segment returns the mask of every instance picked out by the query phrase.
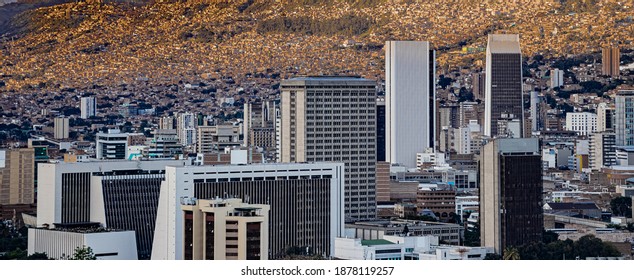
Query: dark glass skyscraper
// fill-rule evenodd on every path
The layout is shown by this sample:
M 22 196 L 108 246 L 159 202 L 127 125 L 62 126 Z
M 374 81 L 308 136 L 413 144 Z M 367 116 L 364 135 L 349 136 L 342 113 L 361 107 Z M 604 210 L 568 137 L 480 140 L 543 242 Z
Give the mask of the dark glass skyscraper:
M 385 96 L 380 96 L 377 98 L 376 115 L 376 124 L 377 146 L 377 153 L 376 158 L 377 162 L 382 162 L 386 160 L 386 113 L 385 100 Z
M 535 241 L 541 241 L 543 226 L 542 191 L 542 162 L 537 138 L 507 139 L 496 139 L 484 146 L 478 166 L 480 175 L 480 225 L 482 246 L 494 248 L 496 253 L 500 254 L 508 247 L 515 247 Z
M 493 137 L 501 135 L 508 136 L 508 132 L 498 131 L 499 122 L 510 121 L 515 120 L 519 122 L 519 127 L 512 136 L 514 138 L 521 138 L 523 133 L 524 118 L 523 113 L 522 90 L 522 61 L 519 40 L 519 35 L 512 34 L 494 35 L 489 35 L 486 57 L 485 121 L 484 124 L 484 135 Z

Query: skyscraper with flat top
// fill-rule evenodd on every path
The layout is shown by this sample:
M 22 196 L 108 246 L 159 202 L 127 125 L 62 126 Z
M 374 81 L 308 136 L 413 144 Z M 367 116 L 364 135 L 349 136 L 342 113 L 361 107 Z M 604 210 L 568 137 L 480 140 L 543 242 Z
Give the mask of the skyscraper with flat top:
M 345 222 L 376 219 L 376 196 L 375 175 L 376 153 L 376 81 L 355 77 L 329 76 L 290 78 L 281 82 L 282 101 L 281 106 L 281 162 L 345 162 Z
M 524 118 L 523 114 L 522 85 L 522 60 L 519 39 L 519 35 L 515 34 L 490 34 L 488 38 L 488 42 L 486 54 L 486 75 L 484 135 L 492 137 L 498 136 L 498 126 L 505 126 L 499 122 L 510 122 L 516 120 L 519 122 L 520 127 L 518 131 L 523 132 Z M 523 135 L 513 135 L 513 138 L 521 138 Z
M 430 43 L 421 41 L 387 41 L 386 46 L 385 65 L 386 77 L 386 162 L 398 163 L 412 168 L 416 167 L 416 153 L 422 152 L 429 148 L 435 148 L 435 78 L 435 52 L 430 49 Z
M 478 166 L 480 175 L 480 226 L 482 246 L 494 248 L 496 253 L 500 254 L 508 247 L 515 247 L 535 241 L 541 241 L 543 226 L 542 193 L 542 164 L 538 139 L 534 138 L 511 139 L 497 138 L 484 146 Z

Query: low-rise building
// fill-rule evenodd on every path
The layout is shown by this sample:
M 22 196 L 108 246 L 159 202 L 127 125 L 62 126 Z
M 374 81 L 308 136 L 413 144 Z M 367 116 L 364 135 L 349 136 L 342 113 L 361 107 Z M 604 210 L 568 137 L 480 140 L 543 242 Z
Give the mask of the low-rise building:
M 411 236 L 418 236 L 431 235 L 438 236 L 441 241 L 446 244 L 458 245 L 464 229 L 460 225 L 449 223 L 432 222 L 408 220 L 400 220 L 388 221 L 383 220 L 379 221 L 374 221 L 360 222 L 345 225 L 345 237 L 364 239 L 382 239 L 386 236 L 395 235 L 399 235 L 406 231 Z
M 55 229 L 37 228 L 32 228 L 28 229 L 28 254 L 41 253 L 46 253 L 49 258 L 60 259 L 71 258 L 77 248 L 88 247 L 92 250 L 97 260 L 137 260 L 137 246 L 134 231 L 124 231 L 110 230 L 99 227 L 98 223 L 87 223 L 83 224 L 56 224 Z
M 485 258 L 487 254 L 493 253 L 493 248 L 440 245 L 438 236 L 409 236 L 403 235 L 399 236 L 393 235 L 378 239 L 342 238 L 335 239 L 335 258 L 339 259 L 356 260 L 477 260 L 481 260 Z
M 210 200 L 191 200 L 181 205 L 184 217 L 183 251 L 185 260 L 268 260 L 269 240 L 268 228 L 270 205 L 243 203 L 241 199 L 222 199 L 218 198 Z

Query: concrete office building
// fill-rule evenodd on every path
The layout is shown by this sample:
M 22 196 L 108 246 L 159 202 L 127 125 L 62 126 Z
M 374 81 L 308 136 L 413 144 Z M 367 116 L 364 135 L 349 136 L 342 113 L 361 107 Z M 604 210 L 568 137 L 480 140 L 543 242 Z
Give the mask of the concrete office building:
M 162 130 L 172 130 L 177 128 L 175 124 L 174 117 L 170 116 L 164 116 L 159 119 L 159 129 Z
M 184 234 L 181 204 L 193 198 L 199 199 L 224 198 L 239 198 L 248 203 L 270 205 L 269 222 L 269 251 L 267 259 L 277 259 L 283 256 L 289 247 L 294 246 L 306 249 L 312 254 L 330 257 L 334 251 L 334 239 L 343 234 L 344 226 L 344 176 L 344 165 L 340 163 L 279 163 L 275 164 L 170 167 L 166 167 L 166 176 L 162 186 L 152 255 L 152 259 L 180 260 L 185 258 L 183 247 Z
M 111 129 L 106 133 L 97 133 L 96 138 L 96 158 L 100 160 L 105 160 L 126 159 L 128 151 L 128 133 L 122 133 L 117 129 Z
M 196 116 L 192 113 L 182 113 L 178 114 L 177 119 L 177 123 L 176 127 L 181 145 L 186 147 L 190 147 L 196 144 L 197 136 L 196 134 L 197 132 L 196 128 L 197 122 Z
M 188 161 L 180 160 L 167 160 L 165 161 L 98 161 L 79 163 L 47 163 L 39 164 L 38 177 L 48 179 L 39 181 L 38 189 L 37 226 L 42 227 L 55 228 L 59 224 L 99 223 L 107 229 L 126 230 L 135 230 L 138 259 L 149 259 L 151 255 L 153 237 L 160 191 L 160 185 L 164 178 L 165 167 L 169 165 L 185 165 Z
M 282 109 L 281 162 L 344 162 L 346 167 L 345 200 L 346 221 L 369 220 L 376 218 L 375 168 L 376 154 L 376 82 L 358 77 L 302 77 L 281 81 Z
M 59 227 L 54 229 L 32 228 L 28 228 L 28 244 L 27 251 L 29 255 L 36 253 L 45 253 L 49 258 L 60 259 L 68 258 L 74 255 L 76 248 L 90 247 L 97 260 L 137 260 L 136 244 L 134 231 L 129 231 L 107 230 L 103 228 L 77 228 L 75 224 L 68 228 Z
M 609 107 L 606 103 L 600 103 L 597 108 L 597 132 L 612 131 L 614 130 L 614 113 L 615 111 L 613 107 Z
M 81 114 L 81 118 L 83 119 L 87 119 L 91 117 L 96 115 L 96 101 L 95 97 L 82 97 L 81 100 L 81 108 L 80 106 Z
M 595 133 L 590 136 L 589 149 L 589 167 L 593 170 L 600 170 L 605 167 L 616 165 L 616 137 L 615 133 L 605 132 Z
M 34 203 L 35 168 L 34 163 L 35 162 L 34 149 L 30 148 L 24 149 L 0 150 L 0 205 L 27 204 Z
M 500 254 L 508 247 L 515 247 L 535 241 L 541 241 L 543 226 L 543 210 L 541 206 L 543 185 L 542 184 L 542 164 L 539 152 L 539 140 L 535 138 L 509 139 L 502 138 L 493 140 L 484 146 L 481 158 L 479 162 L 480 182 L 480 227 L 482 246 L 494 248 L 496 254 Z
M 518 34 L 490 34 L 488 38 L 488 42 L 486 54 L 486 81 L 485 110 L 484 135 L 491 137 L 495 137 L 499 135 L 498 128 L 498 121 L 511 120 L 519 120 L 519 132 L 523 133 L 524 117 L 522 89 L 522 61 L 519 38 Z M 523 135 L 513 135 L 513 138 L 521 138 Z
M 241 199 L 217 199 L 210 200 L 194 200 L 186 201 L 181 207 L 184 218 L 184 232 L 183 251 L 185 260 L 268 260 L 269 222 L 270 205 L 243 203 Z
M 566 131 L 573 131 L 577 132 L 581 136 L 587 136 L 597 131 L 597 115 L 593 113 L 587 112 L 579 112 L 575 113 L 568 112 L 566 115 Z
M 452 218 L 455 214 L 455 206 L 456 192 L 453 188 L 447 187 L 439 187 L 433 184 L 427 185 L 420 185 L 417 192 L 417 196 L 416 205 L 419 212 L 426 209 L 431 210 L 441 221 L 446 221 Z
M 620 75 L 620 49 L 617 47 L 607 47 L 602 49 L 602 71 L 603 75 L 608 76 L 616 77 Z
M 177 133 L 175 129 L 159 129 L 154 132 L 154 137 L 149 140 L 147 144 L 148 148 L 143 151 L 143 157 L 151 159 L 162 159 L 175 158 L 183 154 L 183 147 L 179 142 Z
M 634 146 L 634 90 L 619 90 L 616 95 L 615 102 L 615 128 L 614 132 L 616 133 L 616 146 Z
M 69 137 L 69 131 L 70 127 L 69 126 L 69 118 L 63 117 L 58 117 L 54 119 L 54 138 L 57 139 L 68 139 Z
M 244 105 L 244 119 L 243 126 L 244 144 L 245 146 L 262 147 L 262 143 L 257 143 L 260 139 L 252 138 L 253 130 L 260 130 L 264 128 L 270 129 L 274 133 L 268 136 L 273 138 L 265 142 L 269 145 L 274 141 L 275 111 L 275 101 L 258 101 L 260 102 L 246 103 Z M 268 145 L 267 148 L 271 148 Z
M 385 56 L 386 98 L 386 161 L 392 163 L 399 163 L 414 169 L 416 165 L 416 153 L 422 152 L 427 148 L 435 148 L 435 120 L 436 116 L 435 103 L 435 51 L 431 49 L 430 43 L 421 41 L 387 41 L 385 47 L 386 51 Z
M 551 70 L 550 75 L 551 88 L 557 88 L 564 85 L 564 71 L 556 68 Z
M 238 126 L 228 125 L 218 125 L 214 126 L 199 126 L 197 130 L 196 153 L 215 153 L 222 151 L 226 148 L 232 148 L 241 146 L 239 139 L 239 132 L 240 128 Z

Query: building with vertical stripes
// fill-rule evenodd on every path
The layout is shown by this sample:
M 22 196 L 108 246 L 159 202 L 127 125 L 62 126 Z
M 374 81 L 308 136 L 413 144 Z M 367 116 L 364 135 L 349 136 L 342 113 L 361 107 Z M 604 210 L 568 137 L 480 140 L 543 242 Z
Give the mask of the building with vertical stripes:
M 435 149 L 435 120 L 436 116 L 435 101 L 435 51 L 431 49 L 430 43 L 425 41 L 388 41 L 385 45 L 385 84 L 386 94 L 385 98 L 386 112 L 386 162 L 397 163 L 412 168 L 416 168 L 416 153 L 422 152 L 429 148 Z
M 99 223 L 106 228 L 116 230 L 135 230 L 138 259 L 149 259 L 151 255 L 153 236 L 161 184 L 164 178 L 165 166 L 170 165 L 184 166 L 187 162 L 183 160 L 166 160 L 164 161 L 103 161 L 72 163 L 40 163 L 38 169 L 38 178 L 43 178 L 39 181 L 38 188 L 37 226 L 53 229 L 60 225 L 66 225 L 93 222 Z
M 617 47 L 607 47 L 602 49 L 602 74 L 606 76 L 616 77 L 620 75 L 620 49 Z
M 151 259 L 185 260 L 183 240 L 185 231 L 181 205 L 193 199 L 237 198 L 251 204 L 264 204 L 270 206 L 268 230 L 268 259 L 280 259 L 290 247 L 299 248 L 312 254 L 328 257 L 334 253 L 334 239 L 344 233 L 344 163 L 278 163 L 266 164 L 207 166 L 166 167 L 165 179 L 162 183 Z
M 134 231 L 110 230 L 97 227 L 78 228 L 76 224 L 69 228 L 65 228 L 59 227 L 54 229 L 34 228 L 28 228 L 28 244 L 27 251 L 29 255 L 37 253 L 45 253 L 49 258 L 58 259 L 67 259 L 72 258 L 77 248 L 90 247 L 94 255 L 97 260 L 137 260 L 136 244 Z
M 335 76 L 312 76 L 294 78 L 282 81 L 280 85 L 282 98 L 281 109 L 281 162 L 344 162 L 346 167 L 345 200 L 345 209 L 346 221 L 372 220 L 376 218 L 376 190 L 375 183 L 376 145 L 376 81 L 357 77 Z

